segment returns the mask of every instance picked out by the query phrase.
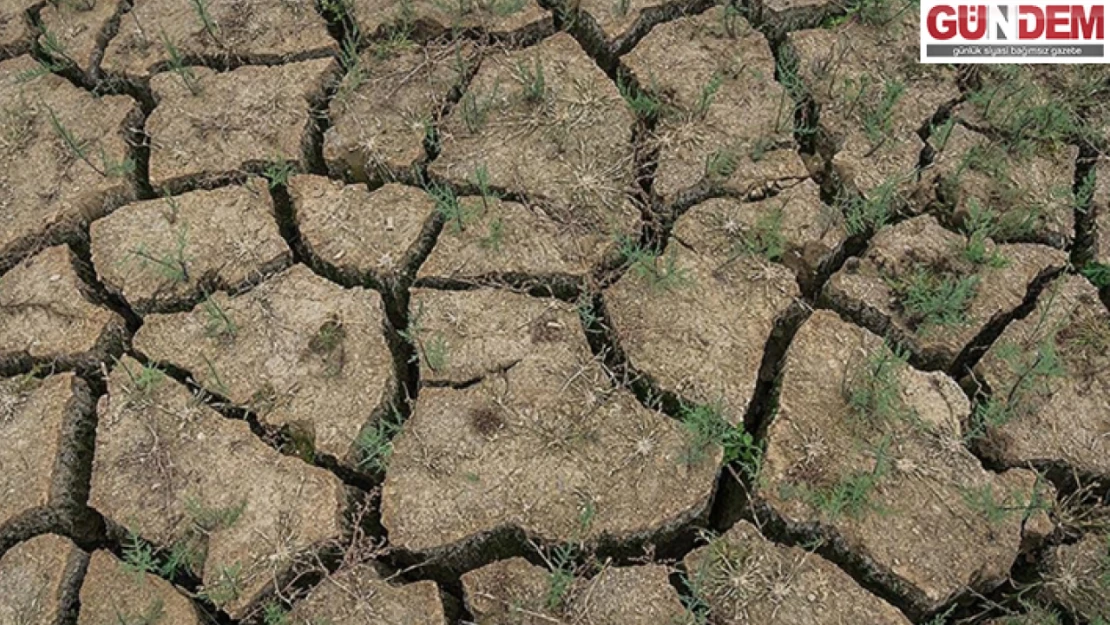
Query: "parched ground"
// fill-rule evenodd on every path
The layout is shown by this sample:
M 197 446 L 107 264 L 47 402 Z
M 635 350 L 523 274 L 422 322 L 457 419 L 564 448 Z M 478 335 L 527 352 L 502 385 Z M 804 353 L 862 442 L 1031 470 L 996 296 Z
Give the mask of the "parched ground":
M 917 62 L 919 6 L 907 0 L 130 0 L 0 1 L 0 625 L 1101 625 L 1110 620 L 1110 356 L 1110 74 L 1102 66 L 922 65 Z

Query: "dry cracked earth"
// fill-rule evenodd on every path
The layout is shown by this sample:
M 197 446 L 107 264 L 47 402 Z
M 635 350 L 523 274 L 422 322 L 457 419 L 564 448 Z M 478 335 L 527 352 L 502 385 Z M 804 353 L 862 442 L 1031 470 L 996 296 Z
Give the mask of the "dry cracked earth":
M 924 66 L 917 63 L 918 7 L 900 0 L 320 0 L 0 0 L 0 625 L 535 625 L 918 624 L 1073 625 L 1110 623 L 1110 72 L 1095 66 Z

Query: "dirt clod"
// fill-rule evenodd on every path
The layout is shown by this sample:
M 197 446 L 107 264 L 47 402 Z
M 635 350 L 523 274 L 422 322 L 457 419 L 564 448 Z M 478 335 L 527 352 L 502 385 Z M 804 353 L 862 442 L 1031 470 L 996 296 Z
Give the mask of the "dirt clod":
M 103 625 L 107 623 L 172 623 L 176 625 L 199 625 L 203 622 L 192 602 L 165 580 L 148 572 L 128 570 L 125 563 L 106 551 L 98 550 L 91 555 L 88 567 L 80 592 L 81 610 L 77 625 Z
M 0 557 L 0 622 L 18 624 L 44 624 L 61 623 L 73 618 L 77 609 L 77 594 L 82 572 L 89 558 L 69 540 L 54 534 L 43 534 L 18 545 Z
M 360 288 L 344 289 L 317 276 L 302 265 L 295 265 L 249 292 L 233 297 L 218 292 L 185 314 L 150 315 L 134 339 L 136 349 L 159 362 L 166 362 L 189 371 L 207 390 L 255 412 L 262 423 L 275 429 L 293 421 L 310 427 L 315 449 L 342 462 L 355 463 L 353 446 L 362 427 L 371 420 L 375 412 L 394 399 L 396 385 L 392 359 L 384 336 L 381 298 L 376 292 Z
M 235 618 L 242 617 L 261 593 L 283 578 L 297 555 L 326 540 L 338 538 L 342 531 L 341 513 L 346 500 L 342 483 L 330 473 L 278 453 L 253 436 L 246 422 L 224 418 L 159 371 L 142 365 L 128 357 L 118 362 L 108 381 L 108 394 L 99 401 L 96 451 L 89 504 L 112 522 L 166 550 L 177 548 L 203 582 L 202 595 Z
M 370 565 L 359 565 L 328 577 L 309 593 L 288 615 L 290 625 L 313 625 L 317 623 L 327 623 L 331 625 L 391 625 L 403 623 L 407 625 L 447 625 L 438 586 L 430 580 L 401 585 L 384 581 Z
M 150 312 L 190 302 L 217 290 L 240 289 L 273 273 L 291 262 L 291 253 L 279 233 L 272 202 L 262 179 L 252 177 L 245 185 L 227 187 L 211 191 L 196 191 L 177 196 L 129 204 L 91 226 L 92 259 L 101 279 L 109 289 L 119 294 L 139 313 Z

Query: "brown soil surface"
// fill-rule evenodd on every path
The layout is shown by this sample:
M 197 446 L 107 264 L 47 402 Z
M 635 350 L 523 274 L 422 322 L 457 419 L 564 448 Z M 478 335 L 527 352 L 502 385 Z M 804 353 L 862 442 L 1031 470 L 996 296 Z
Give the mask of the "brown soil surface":
M 120 3 L 109 0 L 73 0 L 69 2 L 44 3 L 40 12 L 40 20 L 47 35 L 40 35 L 39 42 L 59 63 L 70 64 L 86 74 L 92 74 L 94 69 L 98 66 L 105 42 L 104 34 L 121 9 Z M 62 48 L 55 53 L 50 48 L 55 45 Z
M 462 575 L 463 592 L 467 606 L 480 625 L 543 625 L 553 623 L 588 623 L 592 625 L 655 625 L 663 623 L 682 623 L 687 616 L 677 593 L 668 581 L 669 568 L 658 565 L 619 567 L 606 567 L 589 578 L 580 577 L 573 579 L 562 594 L 552 593 L 552 573 L 521 558 L 515 558 L 497 562 Z
M 63 515 L 81 505 L 77 500 L 81 468 L 78 452 L 88 445 L 77 437 L 82 421 L 91 415 L 92 403 L 87 385 L 72 374 L 59 374 L 40 380 L 28 377 L 0 380 L 0 507 L 0 544 L 6 545 L 9 537 L 49 525 L 59 526 Z
M 820 126 L 817 149 L 831 162 L 832 170 L 840 179 L 866 194 L 888 181 L 901 191 L 913 186 L 919 157 L 924 145 L 917 133 L 945 103 L 955 101 L 959 95 L 953 68 L 937 65 L 918 65 L 917 47 L 904 45 L 908 37 L 917 37 L 919 8 L 909 1 L 889 2 L 889 16 L 877 25 L 853 18 L 832 29 L 814 29 L 790 33 L 788 40 L 798 60 L 798 76 L 819 108 Z
M 390 180 L 400 173 L 409 173 L 414 164 L 425 158 L 424 142 L 428 129 L 440 120 L 451 95 L 463 86 L 466 75 L 480 61 L 478 51 L 473 45 L 456 42 L 423 48 L 410 44 L 396 50 L 371 48 L 359 56 L 359 70 L 346 74 L 329 108 L 331 126 L 324 134 L 324 158 L 333 174 L 348 176 L 359 181 Z
M 126 331 L 123 319 L 112 311 L 91 302 L 89 289 L 79 277 L 74 265 L 76 258 L 67 246 L 55 246 L 27 259 L 0 278 L 0 367 L 7 368 L 19 363 L 37 363 L 62 369 L 91 368 L 120 348 Z
M 326 623 L 330 625 L 447 625 L 439 590 L 435 582 L 423 581 L 398 586 L 383 580 L 370 565 L 357 565 L 352 568 L 329 576 L 308 594 L 287 616 L 289 625 L 314 625 Z
M 81 611 L 76 625 L 138 624 L 199 625 L 203 622 L 190 600 L 177 591 L 170 583 L 152 574 L 128 569 L 124 563 L 105 550 L 98 550 L 91 555 L 87 571 L 80 592 Z
M 351 10 L 361 32 L 367 35 L 387 35 L 391 33 L 404 32 L 406 28 L 434 35 L 442 34 L 447 31 L 479 30 L 491 35 L 508 35 L 524 31 L 545 30 L 551 29 L 551 16 L 534 0 L 413 0 L 407 3 L 398 3 L 391 0 L 351 0 Z
M 543 204 L 548 214 L 567 229 L 584 229 L 612 236 L 634 232 L 639 220 L 626 195 L 634 189 L 634 152 L 631 140 L 634 118 L 616 87 L 568 34 L 560 33 L 527 50 L 486 56 L 459 104 L 452 109 L 441 130 L 442 153 L 429 167 L 432 174 L 459 184 L 473 184 L 484 168 L 491 189 L 508 191 Z M 542 72 L 542 93 L 528 94 L 535 89 Z
M 8 268 L 28 252 L 67 236 L 72 237 L 82 224 L 104 215 L 134 195 L 131 172 L 125 171 L 130 154 L 124 130 L 138 123 L 139 111 L 134 100 L 124 96 L 94 96 L 57 75 L 39 75 L 39 64 L 27 55 L 0 62 L 0 210 L 4 215 L 4 227 L 0 229 L 0 270 Z M 63 137 L 71 139 L 76 145 L 70 146 Z
M 834 615 L 845 623 L 866 623 L 872 625 L 909 625 L 909 621 L 896 609 L 863 589 L 838 567 L 815 554 L 796 547 L 779 546 L 765 539 L 756 527 L 741 520 L 726 533 L 687 555 L 684 561 L 690 586 L 698 596 L 707 602 L 713 623 L 757 623 L 769 625 L 824 625 Z
M 190 68 L 193 83 L 174 72 L 161 73 L 151 78 L 151 87 L 159 103 L 147 121 L 146 130 L 150 137 L 150 183 L 156 189 L 177 186 L 190 179 L 217 179 L 250 167 L 258 167 L 271 162 L 303 163 L 307 158 L 310 130 L 315 123 L 310 110 L 323 95 L 326 84 L 333 80 L 338 65 L 331 59 L 320 59 L 272 67 L 246 66 L 222 74 L 200 66 Z
M 825 269 L 840 251 L 847 237 L 842 214 L 821 202 L 817 185 L 810 179 L 786 188 L 774 197 L 754 202 L 745 202 L 729 198 L 715 198 L 694 206 L 682 219 L 685 234 L 697 229 L 698 243 L 683 241 L 710 255 L 727 258 L 748 249 L 768 249 L 767 254 L 796 273 L 800 282 L 808 285 L 814 282 L 819 271 Z
M 295 265 L 249 292 L 231 298 L 220 291 L 188 313 L 149 316 L 133 341 L 137 350 L 158 362 L 167 362 L 187 370 L 207 390 L 253 411 L 264 425 L 285 429 L 303 451 L 317 450 L 344 462 L 354 462 L 352 446 L 364 426 L 394 398 L 396 383 L 392 360 L 384 335 L 381 299 L 376 292 L 360 288 L 346 289 L 317 276 L 302 265 Z
M 423 387 L 404 429 L 397 437 L 382 493 L 382 522 L 395 546 L 422 552 L 451 547 L 500 528 L 515 527 L 544 540 L 594 540 L 604 536 L 617 540 L 648 537 L 702 513 L 714 486 L 716 450 L 695 464 L 682 462 L 687 444 L 679 422 L 642 408 L 628 391 L 614 389 L 589 351 L 573 309 L 569 305 L 491 290 L 441 292 L 416 290 L 411 305 L 417 316 L 413 332 L 421 357 Z M 436 383 L 475 380 L 480 380 L 460 388 L 436 387 Z
M 418 278 L 457 281 L 476 284 L 499 283 L 515 276 L 585 278 L 604 261 L 612 248 L 612 238 L 602 233 L 561 223 L 538 205 L 527 205 L 492 197 L 470 196 L 458 199 L 463 214 L 467 216 L 461 229 L 454 220 L 446 223 L 431 253 L 418 271 Z
M 739 16 L 726 15 L 722 6 L 704 13 L 659 25 L 622 61 L 635 76 L 641 88 L 658 96 L 664 108 L 652 142 L 660 151 L 653 189 L 667 202 L 680 197 L 683 190 L 702 180 L 744 196 L 775 188 L 777 183 L 801 180 L 808 176 L 793 141 L 794 100 L 775 80 L 775 60 L 766 39 Z
M 295 554 L 327 540 L 338 538 L 342 530 L 340 514 L 346 502 L 343 484 L 330 473 L 278 453 L 255 438 L 246 422 L 224 418 L 191 395 L 184 387 L 126 357 L 117 364 L 108 381 L 108 394 L 99 401 L 96 451 L 89 504 L 115 523 L 164 548 L 180 547 L 190 554 L 191 561 L 202 563 L 194 572 L 202 578 L 204 595 L 234 618 L 242 617 L 259 595 L 284 576 Z
M 135 78 L 144 78 L 170 67 L 175 54 L 183 59 L 214 59 L 220 62 L 272 62 L 298 60 L 310 55 L 321 55 L 338 50 L 338 44 L 330 37 L 324 19 L 318 15 L 312 2 L 307 0 L 207 0 L 203 5 L 211 27 L 206 24 L 197 5 L 171 0 L 136 0 L 134 8 L 121 17 L 118 33 L 107 46 L 102 64 L 103 71 Z
M 67 2 L 44 3 L 40 12 L 40 20 L 46 34 L 39 36 L 39 42 L 57 62 L 75 67 L 90 76 L 99 63 L 106 40 L 104 34 L 121 9 L 121 4 L 111 0 L 72 0 Z M 60 50 L 52 50 L 57 45 Z
M 814 530 L 852 552 L 922 611 L 932 610 L 968 587 L 985 591 L 1005 580 L 1019 551 L 1025 516 L 1042 514 L 1032 510 L 1035 476 L 1031 471 L 1013 470 L 1000 475 L 989 472 L 962 445 L 962 424 L 969 414 L 968 401 L 954 381 L 939 373 L 922 373 L 892 360 L 881 338 L 819 310 L 799 330 L 790 348 L 782 376 L 779 409 L 770 427 L 759 493 L 789 526 Z
M 120 295 L 138 312 L 145 313 L 188 302 L 216 290 L 239 289 L 277 271 L 291 262 L 291 253 L 279 233 L 272 200 L 262 179 L 250 178 L 246 184 L 209 191 L 197 191 L 170 198 L 139 202 L 125 206 L 91 225 L 92 259 L 101 280 L 110 290 Z
M 1008 153 L 1004 147 L 990 142 L 988 138 L 959 124 L 954 124 L 949 131 L 938 131 L 938 135 L 930 138 L 930 143 L 937 152 L 930 172 L 924 176 L 947 216 L 956 225 L 966 224 L 974 211 L 987 211 L 994 215 L 995 237 L 1000 241 L 1035 240 L 1063 247 L 1073 238 L 1075 228 L 1072 189 L 1072 181 L 1078 149 L 1073 146 L 1063 146 L 1054 151 L 1044 150 L 1025 156 Z
M 0 623 L 44 625 L 70 622 L 76 611 L 77 592 L 81 574 L 88 557 L 66 538 L 52 534 L 44 534 L 18 545 L 0 557 Z
M 696 3 L 671 0 L 579 0 L 566 5 L 589 15 L 593 24 L 588 23 L 584 24 L 590 31 L 590 38 L 605 46 L 610 53 L 624 47 L 629 39 L 635 36 L 639 24 L 653 14 L 657 14 L 669 7 L 679 8 L 683 5 L 692 5 Z
M 26 12 L 37 3 L 30 0 L 3 0 L 0 4 L 0 59 L 24 53 L 29 50 L 32 37 L 32 31 L 25 18 Z
M 616 336 L 631 365 L 666 391 L 676 393 L 689 401 L 717 406 L 724 417 L 733 424 L 741 422 L 754 393 L 765 347 L 777 321 L 785 315 L 800 294 L 794 274 L 787 268 L 755 253 L 749 253 L 739 240 L 744 232 L 740 221 L 733 236 L 707 215 L 714 209 L 697 208 L 679 220 L 667 249 L 644 270 L 635 266 L 603 294 Z M 767 212 L 783 201 L 774 198 L 761 203 Z M 744 221 L 751 222 L 759 209 L 754 207 Z
M 324 177 L 303 175 L 291 177 L 288 187 L 302 241 L 312 255 L 355 280 L 370 276 L 380 283 L 394 277 L 415 263 L 420 235 L 436 211 L 435 200 L 421 189 L 397 184 L 388 184 L 371 192 L 362 185 L 348 185 Z
M 1080 276 L 1067 276 L 1050 285 L 1039 297 L 1038 306 L 1026 317 L 1010 324 L 980 362 L 974 380 L 987 384 L 1001 413 L 987 428 L 986 450 L 996 461 L 1006 466 L 1026 466 L 1032 463 L 1061 464 L 1087 475 L 1110 476 L 1110 424 L 1105 417 L 1110 411 L 1107 393 L 1110 388 L 1110 316 L 1098 298 L 1098 291 Z
M 874 238 L 862 258 L 852 259 L 827 283 L 822 298 L 875 333 L 891 336 L 911 349 L 923 360 L 939 367 L 950 367 L 965 347 L 990 323 L 1015 310 L 1025 298 L 1029 285 L 1040 276 L 1066 266 L 1068 255 L 1048 247 L 1030 244 L 995 245 L 985 238 L 985 262 L 975 263 L 967 257 L 969 238 L 942 228 L 932 216 L 924 215 L 881 230 Z M 964 303 L 954 318 L 931 313 L 931 303 L 961 286 L 967 295 L 961 299 L 954 295 L 943 300 Z M 910 296 L 915 293 L 930 295 L 923 304 L 914 304 Z
M 1043 592 L 1046 598 L 1065 608 L 1082 622 L 1097 623 L 1110 621 L 1110 536 L 1091 533 L 1077 543 L 1056 547 L 1048 558 L 1047 582 Z

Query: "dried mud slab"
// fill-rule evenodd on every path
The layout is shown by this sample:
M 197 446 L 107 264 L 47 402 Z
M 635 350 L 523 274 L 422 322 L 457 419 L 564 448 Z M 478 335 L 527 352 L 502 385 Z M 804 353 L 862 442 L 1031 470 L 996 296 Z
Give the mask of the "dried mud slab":
M 140 123 L 141 113 L 133 100 L 125 96 L 95 96 L 52 74 L 42 74 L 38 63 L 28 55 L 0 62 L 0 210 L 4 215 L 4 227 L 0 229 L 0 272 L 18 262 L 22 256 L 46 244 L 58 243 L 65 236 L 73 237 L 83 224 L 100 217 L 134 196 L 129 146 L 126 139 L 126 131 Z
M 415 289 L 411 303 L 414 319 L 409 331 L 420 358 L 422 390 L 407 421 L 395 439 L 382 494 L 382 521 L 394 546 L 414 552 L 440 552 L 468 546 L 498 530 L 513 528 L 544 541 L 651 538 L 703 513 L 713 490 L 719 452 L 707 453 L 697 462 L 684 462 L 688 448 L 681 423 L 645 409 L 626 391 L 613 388 L 600 364 L 593 359 L 572 306 L 497 290 L 439 291 Z
M 1026 154 L 1014 153 L 1001 144 L 992 142 L 987 137 L 957 123 L 937 130 L 929 141 L 936 153 L 933 165 L 923 178 L 933 185 L 933 192 L 948 220 L 966 230 L 974 226 L 977 220 L 985 220 L 997 241 L 1036 241 L 1062 248 L 1069 244 L 1075 232 L 1075 201 L 1072 190 L 1078 147 L 1062 145 L 1053 150 L 1040 150 Z
M 605 260 L 612 249 L 612 238 L 601 232 L 561 223 L 541 206 L 502 200 L 496 197 L 468 196 L 457 199 L 463 219 L 462 227 L 455 219 L 446 223 L 430 254 L 418 270 L 417 279 L 478 284 L 542 281 L 575 281 L 584 279 Z
M 71 0 L 43 3 L 39 16 L 45 34 L 39 36 L 39 45 L 58 63 L 75 67 L 90 77 L 97 68 L 108 38 L 107 34 L 113 22 L 123 10 L 123 3 L 113 0 Z
M 108 393 L 98 404 L 97 448 L 93 468 L 89 505 L 120 527 L 124 527 L 163 549 L 177 548 L 191 568 L 203 581 L 202 595 L 235 618 L 242 618 L 252 603 L 286 573 L 297 553 L 340 536 L 342 529 L 341 515 L 346 502 L 343 484 L 331 474 L 291 457 L 283 456 L 256 438 L 245 421 L 224 418 L 175 382 L 127 357 L 119 362 L 108 379 Z
M 192 602 L 174 588 L 170 583 L 155 575 L 140 571 L 128 570 L 125 564 L 107 551 L 99 550 L 91 555 L 85 577 L 80 590 L 80 612 L 76 625 L 105 625 L 110 623 L 131 624 L 148 624 L 201 625 L 202 621 Z
M 469 610 L 481 625 L 542 625 L 552 623 L 589 623 L 593 625 L 655 625 L 663 623 L 682 623 L 688 617 L 678 594 L 668 580 L 669 569 L 658 564 L 615 568 L 607 567 L 588 579 L 583 577 L 573 578 L 558 594 L 552 591 L 551 572 L 519 557 L 493 563 L 462 575 L 462 584 L 465 601 Z
M 0 380 L 0 546 L 7 546 L 11 540 L 45 529 L 66 527 L 68 514 L 81 507 L 81 457 L 90 444 L 81 436 L 89 430 L 86 421 L 92 415 L 92 401 L 86 383 L 72 374 L 60 374 L 41 379 L 26 377 Z
M 1077 543 L 1059 546 L 1049 554 L 1044 591 L 1046 598 L 1062 606 L 1070 613 L 1077 617 L 1077 622 L 1101 623 L 1110 620 L 1110 535 L 1091 533 Z
M 421 237 L 429 220 L 436 214 L 436 204 L 432 197 L 420 189 L 391 182 L 371 192 L 362 184 L 350 185 L 320 176 L 298 175 L 290 178 L 287 188 L 295 209 L 295 216 L 301 239 L 310 255 L 349 279 L 362 282 L 368 277 L 379 284 L 391 281 L 414 265 L 421 250 Z
M 429 167 L 433 175 L 461 185 L 472 185 L 481 178 L 492 191 L 506 191 L 544 205 L 549 215 L 566 228 L 601 232 L 610 236 L 635 233 L 640 217 L 627 198 L 627 193 L 635 189 L 632 132 L 634 118 L 614 84 L 568 34 L 561 33 L 525 50 L 486 56 L 463 97 L 444 122 L 441 131 L 442 154 Z
M 878 13 L 873 19 L 851 19 L 831 29 L 813 29 L 789 33 L 788 40 L 798 64 L 797 74 L 809 96 L 817 105 L 820 122 L 817 137 L 817 149 L 839 179 L 865 195 L 882 186 L 905 192 L 913 186 L 920 155 L 924 145 L 917 133 L 941 108 L 959 97 L 954 68 L 936 65 L 919 65 L 916 47 L 905 46 L 906 39 L 919 33 L 919 8 L 908 1 L 876 4 L 867 10 Z
M 300 601 L 287 616 L 289 625 L 314 625 L 326 623 L 330 625 L 391 625 L 403 623 L 407 625 L 447 625 L 438 585 L 431 581 L 421 581 L 404 585 L 394 585 L 383 580 L 370 565 L 358 565 L 350 569 L 329 576 Z
M 821 201 L 819 187 L 811 180 L 805 180 L 768 199 L 754 202 L 746 202 L 731 198 L 714 198 L 696 205 L 682 217 L 683 233 L 696 232 L 697 243 L 681 240 L 699 251 L 718 257 L 729 258 L 747 253 L 760 253 L 769 260 L 779 262 L 794 271 L 803 285 L 813 286 L 819 272 L 824 271 L 840 252 L 848 236 L 842 215 Z
M 877 334 L 889 336 L 910 349 L 924 362 L 943 368 L 952 366 L 966 346 L 984 329 L 1014 311 L 1023 301 L 1032 282 L 1066 266 L 1066 253 L 1045 246 L 1030 244 L 995 245 L 989 238 L 963 236 L 942 228 L 932 216 L 924 215 L 878 231 L 862 258 L 848 260 L 826 285 L 822 298 L 837 310 L 847 315 Z
M 659 97 L 663 107 L 651 144 L 660 151 L 652 189 L 666 202 L 681 198 L 691 185 L 698 182 L 725 189 L 741 196 L 761 195 L 785 182 L 807 178 L 807 170 L 796 152 L 793 138 L 794 100 L 775 79 L 775 60 L 766 39 L 742 18 L 719 6 L 701 14 L 658 25 L 622 61 L 635 75 L 640 88 Z
M 326 453 L 341 462 L 353 462 L 352 445 L 362 429 L 394 396 L 396 385 L 392 358 L 384 336 L 381 298 L 376 292 L 361 288 L 345 289 L 318 276 L 302 265 L 296 265 L 246 293 L 234 297 L 218 292 L 186 314 L 149 315 L 134 340 L 135 347 L 149 358 L 185 369 L 206 389 L 252 411 L 264 425 L 286 430 L 301 451 Z
M 323 156 L 332 174 L 360 181 L 392 180 L 426 158 L 425 143 L 431 130 L 440 120 L 450 100 L 464 85 L 470 71 L 479 61 L 478 49 L 468 42 L 434 43 L 420 49 L 412 44 L 393 50 L 382 50 L 372 47 L 361 54 L 357 70 L 346 73 L 328 108 L 331 125 L 324 133 Z
M 1066 276 L 1046 288 L 1040 295 L 1037 307 L 1027 316 L 1010 324 L 978 364 L 975 379 L 990 388 L 991 397 L 977 412 L 977 426 L 986 438 L 981 449 L 1003 466 L 1061 465 L 1085 475 L 1110 476 L 1110 404 L 1107 400 L 1107 391 L 1110 387 L 1110 315 L 1099 299 L 1097 290 L 1080 276 Z
M 177 187 L 190 180 L 195 182 L 221 178 L 248 168 L 274 162 L 303 163 L 310 159 L 308 153 L 311 129 L 315 123 L 312 112 L 338 68 L 334 59 L 320 59 L 271 67 L 248 66 L 221 73 L 202 67 L 189 68 L 193 79 L 185 80 L 177 71 L 157 74 L 149 81 L 159 104 L 146 122 L 146 131 L 151 137 L 150 160 L 150 183 L 156 188 Z
M 89 289 L 78 276 L 75 266 L 77 259 L 67 246 L 55 246 L 25 260 L 0 278 L 0 369 L 21 369 L 37 364 L 60 369 L 91 369 L 121 347 L 126 331 L 124 320 L 116 313 L 93 302 Z
M 397 33 L 410 33 L 414 31 L 426 37 L 436 37 L 450 32 L 477 31 L 500 38 L 536 36 L 553 30 L 552 16 L 534 0 L 413 0 L 404 4 L 393 0 L 352 0 L 349 9 L 363 35 L 385 38 Z
M 988 472 L 962 444 L 962 423 L 968 416 L 969 404 L 961 389 L 941 372 L 925 373 L 907 367 L 873 333 L 841 321 L 833 312 L 817 311 L 800 328 L 787 353 L 778 412 L 767 433 L 767 448 L 758 488 L 760 497 L 795 531 L 812 531 L 862 563 L 871 575 L 900 594 L 919 611 L 929 612 L 968 588 L 984 591 L 1005 580 L 1019 551 L 1026 517 L 1039 518 L 1035 473 L 1016 469 L 1000 475 Z
M 120 20 L 118 33 L 108 44 L 101 67 L 106 72 L 132 78 L 145 78 L 171 67 L 175 56 L 190 63 L 234 64 L 243 62 L 276 64 L 336 52 L 339 46 L 328 32 L 326 23 L 310 0 L 208 0 L 203 5 L 203 14 L 196 4 L 171 0 L 136 0 L 133 7 Z
M 688 402 L 713 406 L 729 423 L 741 423 L 754 393 L 766 345 L 776 327 L 800 296 L 799 286 L 791 269 L 767 259 L 773 256 L 754 233 L 755 225 L 782 206 L 782 200 L 772 198 L 763 202 L 726 208 L 717 203 L 697 207 L 678 221 L 664 254 L 636 261 L 614 285 L 604 291 L 605 303 L 616 339 L 632 367 L 661 390 L 676 394 Z M 755 241 L 753 248 L 744 242 Z
M 68 622 L 76 613 L 78 588 L 88 557 L 69 540 L 55 534 L 45 534 L 24 542 L 11 549 L 0 558 L 0 623 L 47 625 Z
M 831 622 L 882 625 L 909 625 L 909 621 L 897 609 L 863 589 L 847 574 L 835 565 L 815 554 L 796 547 L 779 546 L 765 539 L 756 527 L 745 521 L 739 521 L 729 531 L 687 555 L 684 560 L 689 585 L 700 599 L 706 603 L 713 622 L 728 623 L 757 623 L 769 625 L 820 625 Z
M 143 313 L 186 304 L 216 290 L 236 290 L 255 282 L 289 264 L 293 258 L 278 229 L 272 200 L 262 178 L 251 178 L 243 185 L 196 191 L 177 196 L 126 205 L 107 217 L 94 222 L 90 229 L 92 260 L 100 279 L 109 290 L 123 297 L 134 310 Z

